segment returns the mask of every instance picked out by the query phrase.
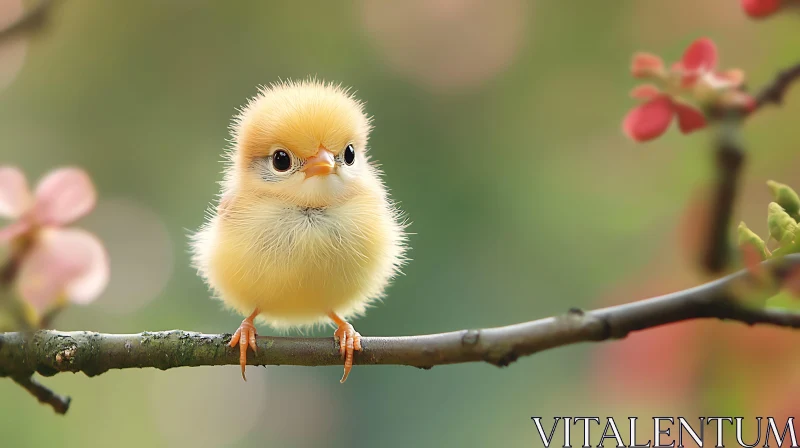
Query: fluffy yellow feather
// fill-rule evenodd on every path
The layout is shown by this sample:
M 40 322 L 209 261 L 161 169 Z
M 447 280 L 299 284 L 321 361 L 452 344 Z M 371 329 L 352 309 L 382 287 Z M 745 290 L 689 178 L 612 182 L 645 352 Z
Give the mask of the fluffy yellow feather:
M 252 319 L 259 318 L 275 328 L 303 327 L 332 320 L 338 327 L 334 335 L 339 341 L 345 364 L 344 382 L 350 370 L 354 350 L 360 350 L 360 336 L 346 320 L 364 312 L 370 302 L 380 297 L 405 260 L 406 239 L 399 211 L 390 199 L 380 177 L 381 173 L 367 156 L 367 143 L 371 125 L 362 105 L 347 89 L 310 79 L 300 82 L 285 82 L 262 88 L 239 113 L 232 126 L 233 146 L 229 152 L 219 204 L 192 239 L 193 261 L 200 274 L 224 303 L 247 317 L 231 341 L 232 346 L 239 344 L 243 378 L 248 344 L 255 352 L 255 330 Z

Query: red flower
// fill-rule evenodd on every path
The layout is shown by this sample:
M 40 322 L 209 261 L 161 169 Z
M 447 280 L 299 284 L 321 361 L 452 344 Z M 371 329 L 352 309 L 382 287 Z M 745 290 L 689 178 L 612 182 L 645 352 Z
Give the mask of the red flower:
M 681 60 L 673 65 L 673 71 L 680 73 L 682 85 L 688 87 L 693 85 L 703 76 L 707 74 L 713 74 L 718 62 L 718 57 L 716 47 L 710 39 L 706 38 L 701 38 L 692 43 L 685 52 Z
M 636 87 L 631 94 L 634 98 L 649 100 L 629 111 L 623 122 L 623 130 L 631 139 L 641 142 L 653 139 L 663 134 L 672 122 L 673 116 L 677 116 L 679 128 L 683 134 L 687 134 L 702 128 L 706 125 L 706 120 L 702 112 L 659 91 L 656 87 L 649 85 Z
M 721 103 L 728 106 L 749 107 L 753 99 L 739 90 L 744 80 L 744 75 L 739 69 L 722 72 L 716 71 L 718 59 L 717 48 L 709 38 L 699 38 L 687 48 L 680 61 L 675 63 L 667 71 L 661 57 L 646 53 L 637 53 L 633 59 L 631 69 L 632 75 L 637 78 L 651 79 L 661 84 L 662 88 L 651 85 L 643 85 L 634 89 L 631 94 L 634 98 L 646 100 L 646 102 L 630 111 L 623 121 L 623 131 L 632 139 L 639 142 L 651 140 L 663 134 L 671 123 L 673 116 L 677 116 L 680 131 L 686 134 L 705 127 L 706 121 L 704 114 L 698 109 L 679 99 L 682 94 L 702 104 Z
M 762 18 L 770 15 L 776 12 L 781 6 L 781 0 L 742 0 L 741 4 L 746 14 L 753 18 Z

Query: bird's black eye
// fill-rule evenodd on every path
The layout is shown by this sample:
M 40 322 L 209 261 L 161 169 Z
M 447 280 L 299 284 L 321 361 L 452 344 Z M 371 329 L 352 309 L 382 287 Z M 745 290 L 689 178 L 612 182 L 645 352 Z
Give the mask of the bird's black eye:
M 348 166 L 353 164 L 355 160 L 355 152 L 352 144 L 348 144 L 344 151 L 344 161 Z
M 280 172 L 284 172 L 291 168 L 292 162 L 291 158 L 287 152 L 283 150 L 278 150 L 273 153 L 272 158 L 272 164 L 275 169 Z

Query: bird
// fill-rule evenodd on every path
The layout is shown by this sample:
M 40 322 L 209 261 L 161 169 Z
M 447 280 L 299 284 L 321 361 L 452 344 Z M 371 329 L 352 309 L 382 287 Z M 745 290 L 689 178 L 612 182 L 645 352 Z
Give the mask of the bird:
M 334 337 L 345 365 L 341 383 L 345 382 L 352 368 L 354 352 L 362 350 L 361 336 L 350 322 L 383 296 L 407 261 L 407 220 L 385 185 L 381 169 L 367 151 L 373 119 L 349 87 L 312 78 L 303 80 L 285 80 L 258 87 L 258 92 L 239 108 L 230 125 L 231 143 L 224 153 L 225 166 L 216 205 L 212 201 L 202 225 L 190 238 L 192 263 L 213 294 L 229 308 L 245 316 L 228 345 L 239 348 L 239 360 L 244 381 L 248 346 L 256 353 L 256 320 L 278 330 L 305 329 L 322 324 L 335 325 Z

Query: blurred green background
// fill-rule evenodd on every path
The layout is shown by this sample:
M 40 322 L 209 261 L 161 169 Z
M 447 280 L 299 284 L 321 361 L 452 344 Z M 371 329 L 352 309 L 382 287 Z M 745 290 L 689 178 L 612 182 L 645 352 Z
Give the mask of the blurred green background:
M 410 335 L 509 324 L 564 312 L 571 307 L 596 307 L 668 292 L 705 281 L 695 268 L 697 195 L 713 176 L 707 132 L 683 137 L 674 128 L 654 143 L 640 146 L 627 140 L 619 129 L 623 115 L 636 104 L 627 93 L 636 84 L 627 71 L 633 51 L 652 51 L 673 62 L 696 37 L 707 36 L 717 41 L 722 66 L 744 68 L 752 88 L 769 81 L 780 68 L 798 61 L 797 14 L 784 14 L 759 23 L 747 19 L 733 0 L 574 2 L 503 0 L 224 2 L 189 0 L 118 2 L 58 1 L 46 29 L 34 36 L 0 44 L 0 163 L 20 166 L 32 181 L 54 167 L 77 164 L 90 172 L 101 195 L 97 209 L 79 224 L 101 236 L 111 256 L 112 279 L 107 291 L 92 305 L 67 309 L 53 324 L 59 329 L 125 333 L 178 328 L 213 333 L 233 331 L 242 318 L 223 310 L 188 264 L 187 234 L 201 224 L 205 208 L 217 192 L 230 118 L 260 84 L 312 75 L 353 86 L 376 121 L 370 149 L 385 170 L 387 184 L 411 220 L 411 262 L 384 300 L 354 324 L 364 336 Z M 799 376 L 798 333 L 717 322 L 687 322 L 634 335 L 622 342 L 566 347 L 524 358 L 504 369 L 482 364 L 437 367 L 429 371 L 397 366 L 356 367 L 347 384 L 338 384 L 341 367 L 249 369 L 246 385 L 235 367 L 112 371 L 96 378 L 64 374 L 42 381 L 74 399 L 68 415 L 59 417 L 9 380 L 0 381 L 0 447 L 81 447 L 542 446 L 530 416 L 604 416 L 783 415 L 795 411 Z M 736 216 L 764 236 L 769 177 L 799 187 L 800 89 L 793 90 L 782 109 L 769 108 L 750 120 L 744 132 L 749 155 Z M 20 0 L 0 0 L 0 22 L 7 23 L 19 12 Z

